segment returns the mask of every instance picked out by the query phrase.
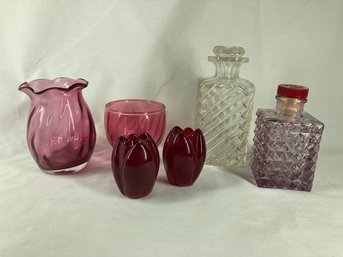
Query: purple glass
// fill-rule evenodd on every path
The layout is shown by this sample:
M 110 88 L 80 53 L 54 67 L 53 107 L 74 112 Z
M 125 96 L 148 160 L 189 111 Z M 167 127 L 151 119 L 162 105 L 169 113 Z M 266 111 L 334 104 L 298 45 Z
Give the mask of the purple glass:
M 165 129 L 166 116 L 165 111 L 165 107 L 162 103 L 149 100 L 130 99 L 124 100 L 113 101 L 105 105 L 105 114 L 104 119 L 107 138 L 109 142 L 113 147 L 120 136 L 126 137 L 131 134 L 141 135 L 145 132 L 150 135 L 157 145 L 161 143 Z
M 27 129 L 27 144 L 32 156 L 40 168 L 45 172 L 51 174 L 65 174 L 79 171 L 86 166 L 93 152 L 96 139 L 96 134 L 93 119 L 90 111 L 82 95 L 82 91 L 89 83 L 82 79 L 73 79 L 60 77 L 53 80 L 40 79 L 24 83 L 20 85 L 19 90 L 27 94 L 31 100 Z
M 309 89 L 305 87 L 297 85 L 281 84 L 278 88 L 276 99 L 277 99 L 276 109 L 258 109 L 257 114 L 254 143 L 252 151 L 251 168 L 258 186 L 266 188 L 275 188 L 305 191 L 311 191 L 312 187 L 324 124 L 306 112 L 304 112 L 304 105 L 306 102 Z

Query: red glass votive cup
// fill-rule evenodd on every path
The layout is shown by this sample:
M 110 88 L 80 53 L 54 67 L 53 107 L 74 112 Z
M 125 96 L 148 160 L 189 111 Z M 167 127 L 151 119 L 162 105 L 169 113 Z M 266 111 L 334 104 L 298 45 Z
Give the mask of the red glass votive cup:
M 163 149 L 163 161 L 168 180 L 172 184 L 178 186 L 192 186 L 199 176 L 204 164 L 206 157 L 206 145 L 204 137 L 200 129 L 194 130 L 190 128 L 186 128 L 183 130 L 179 127 L 175 126 L 169 133 L 165 141 Z
M 149 134 L 157 145 L 159 145 L 163 137 L 165 129 L 166 119 L 165 105 L 156 101 L 140 99 L 126 99 L 124 100 L 118 100 L 107 103 L 105 107 L 105 114 L 104 119 L 106 134 L 109 143 L 114 146 L 117 140 L 121 136 L 126 137 L 131 134 L 139 135 L 145 132 Z
M 154 141 L 147 133 L 144 133 L 139 136 L 132 134 L 127 137 L 120 136 L 113 149 L 112 158 L 112 169 L 115 180 L 121 193 L 127 197 L 135 199 L 144 197 L 150 194 L 154 186 L 157 176 L 160 162 L 158 149 Z

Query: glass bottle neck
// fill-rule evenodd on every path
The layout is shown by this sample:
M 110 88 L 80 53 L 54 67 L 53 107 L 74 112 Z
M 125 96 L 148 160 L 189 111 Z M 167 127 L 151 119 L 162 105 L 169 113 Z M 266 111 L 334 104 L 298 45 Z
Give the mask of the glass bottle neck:
M 224 78 L 238 78 L 239 76 L 239 72 L 241 63 L 237 62 L 231 62 L 217 61 L 213 63 L 216 65 L 216 70 L 215 77 Z
M 277 103 L 276 104 L 276 111 L 278 115 L 289 117 L 298 117 L 303 113 L 304 109 L 304 104 L 305 104 L 307 100 L 305 99 L 292 98 L 286 97 L 276 96 Z

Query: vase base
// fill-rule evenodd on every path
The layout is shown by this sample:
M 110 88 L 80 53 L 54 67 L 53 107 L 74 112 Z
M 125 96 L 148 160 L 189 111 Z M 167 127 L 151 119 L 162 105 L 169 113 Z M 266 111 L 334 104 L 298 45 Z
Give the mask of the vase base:
M 44 172 L 53 175 L 63 175 L 68 174 L 75 173 L 83 169 L 88 163 L 89 162 L 84 162 L 86 163 L 80 164 L 80 165 L 68 168 L 56 170 L 50 170 L 40 169 Z

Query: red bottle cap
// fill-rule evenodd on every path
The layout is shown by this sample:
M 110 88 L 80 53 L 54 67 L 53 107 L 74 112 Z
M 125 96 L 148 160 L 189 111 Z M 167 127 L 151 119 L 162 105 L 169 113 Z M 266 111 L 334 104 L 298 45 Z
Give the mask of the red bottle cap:
M 309 88 L 303 86 L 290 84 L 280 84 L 278 87 L 277 91 L 277 95 L 280 96 L 292 98 L 305 99 L 307 99 Z

